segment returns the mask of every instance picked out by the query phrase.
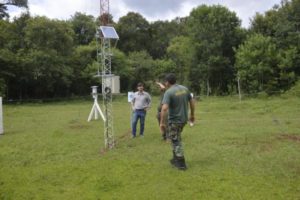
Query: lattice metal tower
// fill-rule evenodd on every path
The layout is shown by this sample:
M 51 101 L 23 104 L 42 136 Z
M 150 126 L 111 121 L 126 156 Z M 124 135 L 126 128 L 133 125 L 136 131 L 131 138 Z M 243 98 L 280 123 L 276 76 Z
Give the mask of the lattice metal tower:
M 103 26 L 107 26 L 109 23 L 109 0 L 100 0 L 100 24 Z
M 101 74 L 98 69 L 98 76 L 102 78 L 102 90 L 104 110 L 105 119 L 104 124 L 104 137 L 105 147 L 110 149 L 114 147 L 115 143 L 114 138 L 113 124 L 112 103 L 112 77 L 113 75 L 111 69 L 111 60 L 112 54 L 111 49 L 111 45 L 114 41 L 119 39 L 119 38 L 113 27 L 107 26 L 109 22 L 109 0 L 100 0 L 100 26 L 97 30 L 97 35 L 100 39 L 100 48 L 102 49 L 97 49 L 98 53 L 98 57 L 99 67 L 101 64 L 102 70 Z

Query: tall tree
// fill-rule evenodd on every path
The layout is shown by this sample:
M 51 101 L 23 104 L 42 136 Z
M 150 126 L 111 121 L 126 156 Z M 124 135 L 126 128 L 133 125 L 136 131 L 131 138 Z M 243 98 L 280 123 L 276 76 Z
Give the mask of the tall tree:
M 96 25 L 94 17 L 91 15 L 87 15 L 82 13 L 76 12 L 71 18 L 70 22 L 74 31 L 75 35 L 75 39 L 74 40 L 75 44 L 80 45 L 85 45 L 90 43 L 95 37 L 96 29 Z
M 69 60 L 73 50 L 73 37 L 74 33 L 69 23 L 63 21 L 53 20 L 43 17 L 36 17 L 29 20 L 25 30 L 25 40 L 26 50 L 20 53 L 23 61 L 19 64 L 26 69 L 26 72 L 31 74 L 31 76 L 27 76 L 25 81 L 26 81 L 28 88 L 26 88 L 27 92 L 34 97 L 59 96 L 65 95 L 69 93 L 70 79 L 72 74 L 72 70 L 69 65 Z
M 9 18 L 9 14 L 7 12 L 7 5 L 11 5 L 19 7 L 28 8 L 28 0 L 5 0 L 2 2 L 0 2 L 0 19 L 7 18 Z
M 141 82 L 145 82 L 154 80 L 154 72 L 153 68 L 154 66 L 154 62 L 151 56 L 145 51 L 140 51 L 138 52 L 130 52 L 128 57 L 131 70 L 131 74 L 132 74 L 134 78 L 133 83 Z
M 11 47 L 14 40 L 14 36 L 13 25 L 8 21 L 6 21 L 0 20 L 0 96 L 4 97 L 7 93 L 6 91 L 8 84 L 9 86 L 9 81 L 11 78 L 12 80 L 15 75 L 15 69 L 14 54 Z
M 148 51 L 153 58 L 156 59 L 161 59 L 165 57 L 167 52 L 167 49 L 171 40 L 175 37 L 185 35 L 186 25 L 186 18 L 177 18 L 173 20 L 169 22 L 170 21 L 156 21 L 150 24 L 150 36 L 151 42 Z
M 71 92 L 74 94 L 81 95 L 85 95 L 89 93 L 89 87 L 96 84 L 96 85 L 100 83 L 99 79 L 94 77 L 96 74 L 98 70 L 99 65 L 98 67 L 95 57 L 96 58 L 97 51 L 96 46 L 94 42 L 93 42 L 89 45 L 80 45 L 75 47 L 72 55 L 70 63 L 72 67 L 72 74 L 71 78 L 72 82 L 70 88 Z
M 151 43 L 149 31 L 150 26 L 147 20 L 139 14 L 137 13 L 130 12 L 125 16 L 120 18 L 118 23 L 116 27 L 118 33 L 120 37 L 120 42 L 119 40 L 118 47 L 119 49 L 127 54 L 130 52 L 135 51 L 140 51 L 149 49 L 150 43 Z
M 278 67 L 279 60 L 278 58 L 277 49 L 271 37 L 266 37 L 260 34 L 256 34 L 251 36 L 247 39 L 245 43 L 240 46 L 236 53 L 236 57 L 237 61 L 235 66 L 238 72 L 241 82 L 242 87 L 246 92 L 250 93 L 254 93 L 264 91 L 271 93 L 275 91 L 278 84 L 278 80 L 280 73 Z
M 167 53 L 168 57 L 174 61 L 177 74 L 179 82 L 186 85 L 189 85 L 188 79 L 189 77 L 190 70 L 193 65 L 195 61 L 195 47 L 189 37 L 180 36 L 172 39 L 168 48 L 167 49 Z
M 294 69 L 296 74 L 299 76 L 300 74 L 300 33 L 299 35 L 300 27 L 300 0 L 283 0 L 280 5 L 275 6 L 264 14 L 258 14 L 253 18 L 252 23 L 250 29 L 253 32 L 261 34 L 272 37 L 278 48 L 282 51 L 288 51 L 288 53 L 291 49 L 295 49 L 292 51 L 296 51 L 296 56 L 293 60 Z
M 233 67 L 234 61 L 234 53 L 233 48 L 238 46 L 241 41 L 240 21 L 234 12 L 229 11 L 227 8 L 219 5 L 215 6 L 210 6 L 202 5 L 193 10 L 189 18 L 189 32 L 196 49 L 197 64 L 192 67 L 191 78 L 195 90 L 199 92 L 202 85 L 206 85 L 207 95 L 211 92 L 215 94 L 221 94 L 228 93 L 228 85 L 233 83 L 234 77 Z

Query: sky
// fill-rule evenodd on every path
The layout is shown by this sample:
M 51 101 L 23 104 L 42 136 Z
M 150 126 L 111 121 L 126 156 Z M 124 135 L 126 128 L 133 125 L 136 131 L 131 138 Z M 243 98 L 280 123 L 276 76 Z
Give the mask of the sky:
M 234 11 L 242 21 L 242 26 L 246 28 L 249 27 L 250 19 L 257 13 L 263 13 L 271 8 L 276 4 L 280 4 L 280 0 L 110 0 L 110 13 L 113 17 L 113 20 L 117 22 L 120 17 L 124 16 L 129 12 L 137 12 L 139 13 L 150 22 L 161 20 L 171 20 L 177 17 L 184 17 L 189 15 L 192 9 L 203 4 L 210 5 L 214 5 L 218 4 L 227 7 L 230 11 Z M 32 16 L 46 16 L 53 19 L 70 19 L 75 12 L 80 12 L 92 15 L 96 17 L 100 12 L 100 0 L 28 0 L 29 10 Z M 9 6 L 9 13 L 11 17 L 18 16 L 24 9 Z

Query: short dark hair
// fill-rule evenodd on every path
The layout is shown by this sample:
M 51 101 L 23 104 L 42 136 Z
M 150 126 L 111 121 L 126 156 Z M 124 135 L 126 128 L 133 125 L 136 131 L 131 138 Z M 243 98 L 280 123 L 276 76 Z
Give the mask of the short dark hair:
M 141 87 L 140 86 L 144 87 L 144 84 L 141 82 L 140 81 L 137 85 L 137 87 Z
M 164 79 L 166 83 L 167 82 L 168 82 L 173 85 L 174 84 L 176 83 L 176 77 L 174 73 L 169 73 L 167 74 L 166 74 Z

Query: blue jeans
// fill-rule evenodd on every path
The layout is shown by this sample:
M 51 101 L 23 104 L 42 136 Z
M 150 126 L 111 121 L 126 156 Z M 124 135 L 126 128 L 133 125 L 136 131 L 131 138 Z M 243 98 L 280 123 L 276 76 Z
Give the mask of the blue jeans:
M 140 135 L 143 135 L 144 131 L 145 122 L 146 112 L 145 110 L 136 110 L 133 112 L 132 125 L 132 135 L 135 136 L 136 136 L 136 128 L 138 121 L 139 119 L 140 121 Z

